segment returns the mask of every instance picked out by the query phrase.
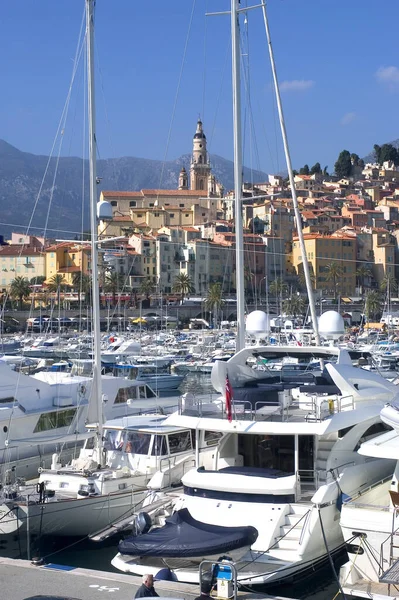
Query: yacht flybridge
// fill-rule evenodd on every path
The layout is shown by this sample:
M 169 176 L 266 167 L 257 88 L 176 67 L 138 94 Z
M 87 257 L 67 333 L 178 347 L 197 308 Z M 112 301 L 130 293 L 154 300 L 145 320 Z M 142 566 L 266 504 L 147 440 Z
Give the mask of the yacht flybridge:
M 178 412 L 168 417 L 164 424 L 195 429 L 198 437 L 202 431 L 212 432 L 221 439 L 214 451 L 211 465 L 197 462 L 197 467 L 183 475 L 184 492 L 174 504 L 172 520 L 153 521 L 153 528 L 147 533 L 122 541 L 112 564 L 122 571 L 138 574 L 157 573 L 166 563 L 179 581 L 194 582 L 198 581 L 198 562 L 215 554 L 212 548 L 218 548 L 216 536 L 224 537 L 223 528 L 253 527 L 258 532 L 248 551 L 248 537 L 244 537 L 240 548 L 234 535 L 235 545 L 224 547 L 223 554 L 232 554 L 237 562 L 238 580 L 248 585 L 276 583 L 313 568 L 327 556 L 322 534 L 322 522 L 329 550 L 333 553 L 343 548 L 344 543 L 339 523 L 339 506 L 342 494 L 352 496 L 391 472 L 393 466 L 384 460 L 372 459 L 358 454 L 357 449 L 362 442 L 384 431 L 379 415 L 383 404 L 397 396 L 397 388 L 379 375 L 352 366 L 347 351 L 332 347 L 305 348 L 257 346 L 242 350 L 227 362 L 215 363 L 212 375 L 213 384 L 223 395 L 214 402 L 197 402 L 194 397 L 184 396 Z M 213 546 L 188 553 L 177 535 L 179 522 L 189 520 L 191 528 L 213 527 Z M 232 404 L 226 403 L 226 380 L 231 386 Z M 159 531 L 163 534 L 162 560 L 157 549 Z

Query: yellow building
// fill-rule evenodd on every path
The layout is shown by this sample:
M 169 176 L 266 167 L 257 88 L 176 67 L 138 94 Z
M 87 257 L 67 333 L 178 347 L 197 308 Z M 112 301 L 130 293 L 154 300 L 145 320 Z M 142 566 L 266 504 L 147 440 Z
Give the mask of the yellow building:
M 86 274 L 90 274 L 91 270 L 91 252 L 89 244 L 76 244 L 69 242 L 63 242 L 58 244 L 51 246 L 46 249 L 46 270 L 45 272 L 47 284 L 54 275 L 61 274 L 66 284 L 72 286 L 74 274 L 80 272 Z
M 3 292 L 9 289 L 11 282 L 17 277 L 25 277 L 31 284 L 38 277 L 42 277 L 46 275 L 45 260 L 45 253 L 37 246 L 31 246 L 12 244 L 13 245 L 0 246 L 0 260 L 1 282 L 1 288 Z
M 381 228 L 381 229 L 372 229 L 372 250 L 374 258 L 374 263 L 372 268 L 373 276 L 379 286 L 386 276 L 395 277 L 395 249 L 396 245 L 394 236 L 386 230 Z
M 356 294 L 356 239 L 352 237 L 343 235 L 324 235 L 316 233 L 304 234 L 305 246 L 311 273 L 314 277 L 315 285 L 315 289 L 320 290 L 324 290 L 334 296 L 333 282 L 328 276 L 330 263 L 337 263 L 341 269 L 342 275 L 337 283 L 337 290 L 338 294 L 350 296 Z M 292 263 L 299 277 L 303 272 L 303 259 L 298 237 L 293 237 Z

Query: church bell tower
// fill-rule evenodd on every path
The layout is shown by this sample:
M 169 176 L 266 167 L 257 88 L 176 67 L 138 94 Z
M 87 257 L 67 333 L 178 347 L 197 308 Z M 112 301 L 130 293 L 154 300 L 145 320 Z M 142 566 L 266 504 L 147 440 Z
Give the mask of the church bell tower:
M 199 118 L 193 140 L 193 150 L 190 169 L 190 184 L 191 190 L 204 191 L 204 195 L 207 195 L 208 191 L 208 183 L 211 172 L 211 169 L 206 147 L 206 137 L 203 131 L 203 124 Z

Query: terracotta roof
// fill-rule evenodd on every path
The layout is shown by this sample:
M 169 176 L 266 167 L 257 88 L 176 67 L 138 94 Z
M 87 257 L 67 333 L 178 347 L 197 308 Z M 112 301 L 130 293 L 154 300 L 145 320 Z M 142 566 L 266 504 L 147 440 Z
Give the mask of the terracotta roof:
M 81 271 L 81 268 L 78 266 L 70 266 L 66 267 L 63 267 L 58 269 L 59 274 L 60 273 L 64 273 L 79 272 Z
M 187 196 L 206 197 L 206 191 L 192 190 L 174 190 L 152 189 L 142 189 L 141 192 L 144 196 L 183 196 L 181 197 Z
M 14 256 L 16 257 L 21 256 L 25 256 L 44 255 L 37 247 L 31 247 L 20 245 L 10 245 L 8 246 L 0 246 L 0 255 L 7 256 Z
M 132 197 L 143 197 L 143 195 L 141 191 L 103 191 L 102 194 L 104 198 L 106 197 L 110 198 L 127 197 L 127 198 Z

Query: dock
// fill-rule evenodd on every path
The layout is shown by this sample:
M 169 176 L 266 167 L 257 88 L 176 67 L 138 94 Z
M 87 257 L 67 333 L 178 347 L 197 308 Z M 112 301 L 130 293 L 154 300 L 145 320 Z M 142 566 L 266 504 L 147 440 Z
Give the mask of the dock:
M 141 577 L 119 573 L 99 571 L 65 566 L 52 563 L 37 566 L 26 560 L 0 558 L 0 582 L 1 598 L 9 600 L 23 600 L 40 595 L 50 595 L 71 600 L 92 600 L 109 598 L 113 600 L 133 600 L 136 591 L 141 584 Z M 191 600 L 200 594 L 197 586 L 173 582 L 161 581 L 155 581 L 155 588 L 160 597 L 174 598 L 181 600 Z M 239 591 L 238 596 L 239 600 L 294 600 L 280 597 Z

